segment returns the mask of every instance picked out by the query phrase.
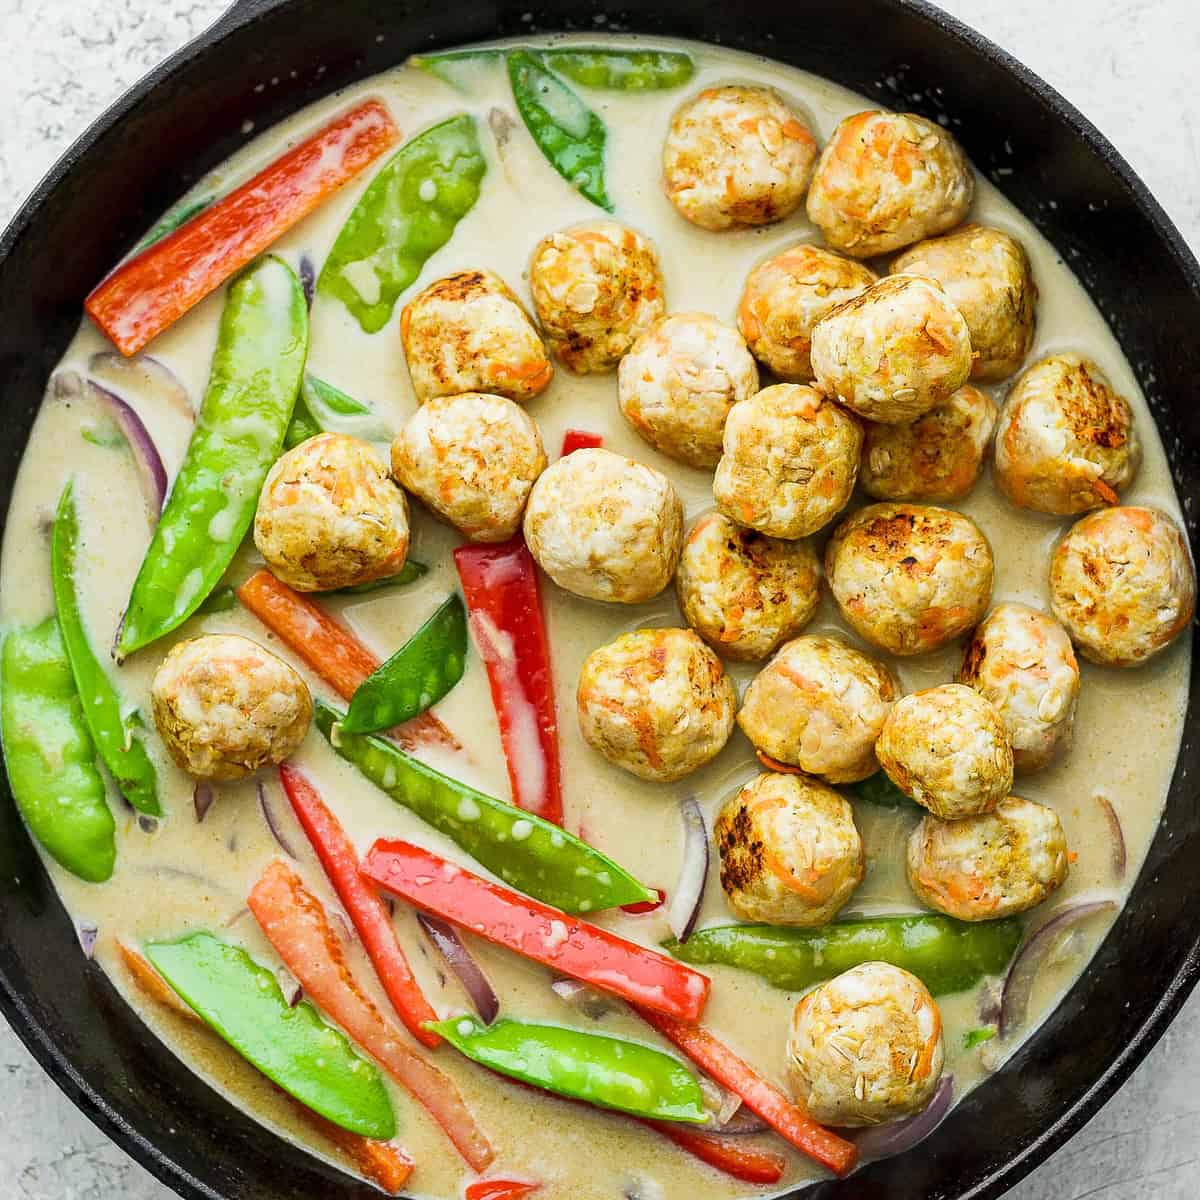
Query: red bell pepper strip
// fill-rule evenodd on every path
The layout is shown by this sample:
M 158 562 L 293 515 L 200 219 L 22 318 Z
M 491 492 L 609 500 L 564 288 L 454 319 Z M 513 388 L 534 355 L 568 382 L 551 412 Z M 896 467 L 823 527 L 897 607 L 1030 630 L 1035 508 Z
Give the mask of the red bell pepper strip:
M 468 1185 L 465 1190 L 465 1200 L 519 1200 L 540 1188 L 541 1184 L 515 1180 L 499 1179 L 490 1179 L 486 1180 L 478 1180 Z
M 429 1111 L 471 1167 L 478 1172 L 487 1167 L 495 1156 L 492 1147 L 470 1113 L 453 1081 L 407 1045 L 398 1029 L 382 1015 L 351 974 L 338 937 L 318 899 L 307 890 L 298 875 L 280 859 L 272 861 L 248 896 L 247 904 L 283 962 L 313 1002 L 353 1040 L 371 1055 Z
M 641 1006 L 637 1010 L 649 1024 L 675 1045 L 718 1084 L 739 1096 L 744 1104 L 802 1152 L 841 1176 L 848 1174 L 857 1161 L 858 1151 L 854 1145 L 814 1121 L 773 1085 L 759 1075 L 728 1047 L 707 1030 Z
M 566 975 L 612 993 L 635 1004 L 685 1020 L 696 1020 L 702 1012 L 710 986 L 709 978 L 664 955 L 621 938 L 604 929 L 484 879 L 431 852 L 405 841 L 376 840 L 360 868 L 368 878 L 419 908 L 461 926 L 476 935 Z
M 436 1048 L 443 1041 L 438 1035 L 423 1027 L 423 1022 L 437 1020 L 437 1014 L 422 993 L 396 937 L 394 928 L 382 901 L 362 878 L 356 853 L 340 824 L 307 777 L 291 763 L 285 762 L 279 768 L 280 778 L 291 805 L 340 901 L 351 919 L 388 997 L 409 1031 L 427 1047 Z
M 657 895 L 655 900 L 642 901 L 620 906 L 621 910 L 631 915 L 643 915 L 655 911 L 666 902 L 666 892 L 660 888 L 653 889 Z
M 579 449 L 590 448 L 600 448 L 603 444 L 603 436 L 585 430 L 569 429 L 564 432 L 560 458 L 564 457 Z
M 772 1184 L 778 1182 L 786 1169 L 786 1160 L 781 1154 L 745 1145 L 738 1137 L 724 1137 L 681 1126 L 673 1122 L 652 1121 L 635 1118 L 705 1163 L 737 1179 L 756 1184 Z
M 236 591 L 241 603 L 279 637 L 344 699 L 349 701 L 363 682 L 381 663 L 365 646 L 314 603 L 291 589 L 264 568 L 245 581 Z M 424 743 L 435 743 L 459 751 L 461 745 L 450 730 L 431 712 L 426 712 L 388 732 L 406 750 L 412 750 Z
M 399 131 L 384 106 L 374 99 L 360 105 L 307 138 L 228 195 L 116 269 L 92 291 L 84 305 L 90 317 L 126 357 L 133 355 L 258 255 L 399 140 Z
M 536 567 L 520 535 L 500 545 L 463 545 L 454 551 L 475 641 L 486 666 L 508 769 L 514 804 L 560 826 L 563 818 L 557 718 L 551 665 Z

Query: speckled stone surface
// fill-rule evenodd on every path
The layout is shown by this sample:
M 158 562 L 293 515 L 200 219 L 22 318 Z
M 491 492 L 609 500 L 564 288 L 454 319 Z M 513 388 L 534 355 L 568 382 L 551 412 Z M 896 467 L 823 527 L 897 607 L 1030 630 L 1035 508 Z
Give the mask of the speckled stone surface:
M 1113 141 L 1139 171 L 1194 247 L 1200 246 L 1200 111 L 1195 104 L 1195 63 L 1200 60 L 1200 5 L 1191 0 L 947 0 L 942 5 L 1007 48 L 1074 101 Z M 212 21 L 226 5 L 210 0 L 0 0 L 0 219 L 7 217 L 74 136 L 129 83 Z M 1010 1194 L 1016 1200 L 1192 1200 L 1200 1195 L 1200 1001 L 1196 996 L 1127 1085 L 1077 1137 Z M 60 1093 L 0 1022 L 0 1102 L 5 1130 L 0 1140 L 0 1197 L 4 1200 L 166 1200 L 172 1194 L 103 1137 Z

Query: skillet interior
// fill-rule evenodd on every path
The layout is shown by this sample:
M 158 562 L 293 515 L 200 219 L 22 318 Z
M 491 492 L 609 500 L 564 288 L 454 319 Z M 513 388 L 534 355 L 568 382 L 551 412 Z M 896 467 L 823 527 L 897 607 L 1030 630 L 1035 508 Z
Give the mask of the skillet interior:
M 947 117 L 973 159 L 1055 244 L 1082 279 L 1118 336 L 1158 420 L 1179 490 L 1189 498 L 1200 483 L 1200 413 L 1189 397 L 1200 372 L 1200 271 L 1179 236 L 1112 148 L 1064 101 L 999 51 L 943 14 L 904 0 L 756 0 L 735 6 L 663 0 L 628 11 L 606 0 L 538 4 L 461 0 L 451 7 L 433 0 L 244 0 L 213 28 L 123 98 L 72 148 L 22 210 L 0 243 L 0 375 L 7 433 L 0 445 L 0 502 L 7 508 L 18 463 L 47 376 L 75 329 L 83 295 L 140 231 L 197 176 L 239 146 L 246 117 L 260 129 L 346 81 L 385 68 L 418 49 L 540 30 L 595 28 L 675 34 L 770 55 L 832 78 L 889 105 Z M 1002 1073 L 969 1096 L 918 1153 L 804 1193 L 811 1198 L 995 1196 L 1014 1183 L 1091 1116 L 1145 1054 L 1191 988 L 1200 969 L 1200 914 L 1192 881 L 1200 836 L 1200 810 L 1189 777 L 1200 761 L 1194 685 L 1185 738 L 1164 819 L 1129 903 L 1093 962 L 1056 1012 Z M 267 1134 L 199 1081 L 145 1029 L 98 970 L 90 967 L 18 820 L 5 784 L 0 809 L 0 1004 L 17 1032 L 72 1099 L 120 1144 L 184 1196 L 243 1200 L 309 1194 L 340 1200 L 376 1194 Z M 1194 548 L 1196 516 L 1184 503 Z

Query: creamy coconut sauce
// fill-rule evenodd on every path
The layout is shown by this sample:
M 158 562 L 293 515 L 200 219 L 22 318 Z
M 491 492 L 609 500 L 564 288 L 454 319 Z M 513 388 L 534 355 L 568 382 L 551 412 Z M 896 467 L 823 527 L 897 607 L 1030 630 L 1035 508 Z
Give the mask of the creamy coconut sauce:
M 331 1158 L 260 1075 L 214 1037 L 148 1001 L 121 968 L 115 945 L 206 928 L 245 945 L 263 964 L 278 961 L 243 904 L 264 865 L 278 853 L 255 802 L 254 782 L 222 787 L 204 824 L 194 822 L 191 783 L 150 735 L 168 819 L 148 834 L 118 801 L 118 861 L 111 882 L 89 886 L 46 861 L 68 911 L 99 926 L 96 959 L 151 1027 L 203 1077 L 272 1128 Z M 1125 673 L 1084 664 L 1073 751 L 1051 769 L 1017 782 L 1017 793 L 1057 809 L 1075 857 L 1067 884 L 1027 922 L 1083 898 L 1124 898 L 1156 827 L 1181 736 L 1190 641 L 1187 635 L 1147 667 Z M 489 166 L 480 200 L 407 294 L 452 271 L 490 266 L 529 302 L 526 266 L 535 242 L 548 231 L 601 215 L 551 170 L 519 122 L 503 69 L 484 66 L 469 96 L 409 66 L 363 81 L 268 131 L 194 189 L 196 196 L 227 189 L 362 97 L 384 99 L 406 138 L 463 109 L 476 113 Z M 691 227 L 673 211 L 660 186 L 660 150 L 673 110 L 703 86 L 729 82 L 769 83 L 805 115 L 822 144 L 841 118 L 871 103 L 821 79 L 767 61 L 696 45 L 697 75 L 683 90 L 628 95 L 579 89 L 609 128 L 608 178 L 617 218 L 651 236 L 660 251 L 669 310 L 705 310 L 732 324 L 743 280 L 755 264 L 795 240 L 817 237 L 802 213 L 767 229 L 715 234 Z M 0 578 L 0 614 L 5 625 L 37 621 L 52 610 L 47 524 L 67 475 L 74 475 L 81 522 L 85 617 L 95 646 L 109 645 L 149 538 L 146 514 L 126 451 L 93 445 L 80 432 L 102 416 L 87 405 L 48 398 L 37 419 L 8 517 Z M 714 763 L 675 786 L 644 783 L 605 762 L 582 743 L 572 711 L 575 682 L 584 655 L 624 630 L 682 623 L 672 591 L 634 608 L 586 602 L 546 585 L 545 596 L 557 680 L 568 825 L 650 884 L 674 888 L 683 840 L 675 801 L 688 791 L 698 795 L 710 822 L 724 799 L 758 770 L 750 745 L 738 730 Z M 790 1169 L 779 1187 L 760 1190 L 717 1173 L 627 1120 L 517 1088 L 444 1050 L 436 1062 L 455 1078 L 497 1150 L 495 1170 L 542 1180 L 545 1200 L 612 1200 L 634 1185 L 640 1196 L 697 1199 L 778 1192 L 821 1173 L 772 1135 L 759 1139 L 788 1154 Z M 1145 449 L 1145 463 L 1124 501 L 1179 511 L 1162 446 L 1130 368 L 1106 325 L 1070 271 L 1024 218 L 982 178 L 971 218 L 1017 234 L 1030 253 L 1040 293 L 1035 357 L 1063 349 L 1092 356 L 1133 405 Z M 389 433 L 415 407 L 395 323 L 368 337 L 339 303 L 317 299 L 311 322 L 309 370 L 374 406 Z M 568 426 L 602 432 L 607 446 L 665 470 L 680 489 L 689 521 L 711 505 L 711 476 L 662 458 L 627 427 L 617 410 L 615 375 L 576 377 L 560 368 L 551 387 L 528 406 L 553 458 Z M 391 653 L 458 583 L 449 554 L 458 537 L 416 508 L 413 555 L 433 568 L 417 585 L 358 597 L 321 600 L 382 658 Z M 715 967 L 705 1022 L 766 1076 L 783 1083 L 787 1026 L 796 997 L 733 968 Z M 1067 523 L 1011 509 L 986 477 L 961 507 L 981 525 L 996 552 L 995 598 L 1048 607 L 1046 571 L 1050 547 Z M 377 836 L 406 836 L 479 870 L 458 848 L 386 798 L 334 754 L 314 729 L 299 756 L 362 853 Z M 509 787 L 483 664 L 473 655 L 464 678 L 436 711 L 469 745 L 466 755 L 430 757 L 438 767 L 500 797 Z M 866 879 L 841 915 L 918 911 L 904 877 L 901 846 L 915 817 L 859 803 L 855 809 L 870 860 Z M 412 1190 L 436 1197 L 458 1196 L 469 1172 L 424 1110 L 393 1086 L 400 1142 L 417 1161 Z M 546 972 L 506 952 L 470 941 L 509 1014 L 534 1020 L 591 1025 L 550 990 Z M 149 351 L 175 370 L 197 404 L 204 391 L 223 298 L 218 292 L 155 341 Z M 239 610 L 189 620 L 175 635 L 134 656 L 115 673 L 126 702 L 148 715 L 151 677 L 172 641 L 218 630 L 242 633 L 296 661 L 250 614 Z M 979 1025 L 977 989 L 941 1000 L 949 1070 L 960 1096 L 1014 1049 L 1016 1043 L 963 1050 L 963 1033 Z M 319 266 L 372 173 L 370 169 L 273 247 L 295 267 L 305 253 Z M 419 980 L 439 1014 L 466 1011 L 465 996 L 440 970 L 409 912 L 399 906 L 395 925 Z M 1094 921 L 1042 977 L 1029 1010 L 1031 1030 L 1082 969 L 1106 927 Z M 174 474 L 186 447 L 191 425 L 169 407 L 130 395 Z M 273 776 L 266 788 L 307 883 L 333 910 L 337 903 Z M 960 659 L 958 648 L 892 663 L 906 691 L 953 679 Z M 640 918 L 605 912 L 600 923 L 651 946 L 668 933 L 661 911 Z M 1129 853 L 1127 879 L 1113 878 L 1110 837 L 1096 794 L 1106 795 L 1121 817 Z M 86 320 L 62 363 L 80 370 L 106 342 Z M 617 1005 L 600 1029 L 652 1041 L 648 1028 Z M 701 924 L 732 921 L 713 867 Z M 386 1012 L 390 1010 L 357 943 L 347 947 L 352 966 Z M 248 540 L 228 577 L 237 583 L 261 562 Z M 517 122 L 500 148 L 487 122 L 494 107 Z M 808 633 L 842 629 L 828 595 Z M 321 681 L 296 662 L 315 693 L 334 699 Z M 754 666 L 729 664 L 741 691 Z

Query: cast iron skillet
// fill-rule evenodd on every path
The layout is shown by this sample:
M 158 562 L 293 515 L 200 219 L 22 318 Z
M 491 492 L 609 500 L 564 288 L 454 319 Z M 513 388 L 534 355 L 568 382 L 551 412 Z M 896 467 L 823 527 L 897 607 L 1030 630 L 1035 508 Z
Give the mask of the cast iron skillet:
M 21 210 L 0 242 L 0 383 L 6 427 L 0 450 L 0 504 L 7 508 L 20 456 L 48 374 L 77 326 L 84 295 L 141 232 L 190 182 L 244 142 L 243 121 L 261 128 L 341 85 L 397 63 L 411 52 L 498 36 L 573 29 L 658 33 L 724 43 L 814 70 L 888 105 L 946 118 L 972 158 L 1039 227 L 1078 272 L 1118 337 L 1158 418 L 1179 491 L 1190 497 L 1200 486 L 1200 408 L 1193 399 L 1200 368 L 1200 271 L 1177 231 L 1113 147 L 1063 99 L 989 42 L 919 0 L 747 0 L 735 5 L 689 0 L 644 0 L 629 10 L 610 0 L 241 0 L 217 24 L 127 93 L 70 149 Z M 1153 1045 L 1190 990 L 1200 970 L 1200 905 L 1194 865 L 1200 857 L 1200 813 L 1193 782 L 1200 764 L 1194 663 L 1187 729 L 1164 820 L 1129 903 L 1086 973 L 1035 1037 L 999 1075 L 974 1092 L 918 1151 L 805 1193 L 809 1200 L 994 1197 L 1012 1185 L 1091 1117 Z M 29 1049 L 76 1104 L 123 1148 L 184 1197 L 229 1200 L 307 1196 L 348 1200 L 376 1193 L 267 1133 L 201 1082 L 148 1032 L 96 967 L 84 963 L 72 928 L 19 822 L 5 782 L 0 797 L 0 1007 Z

